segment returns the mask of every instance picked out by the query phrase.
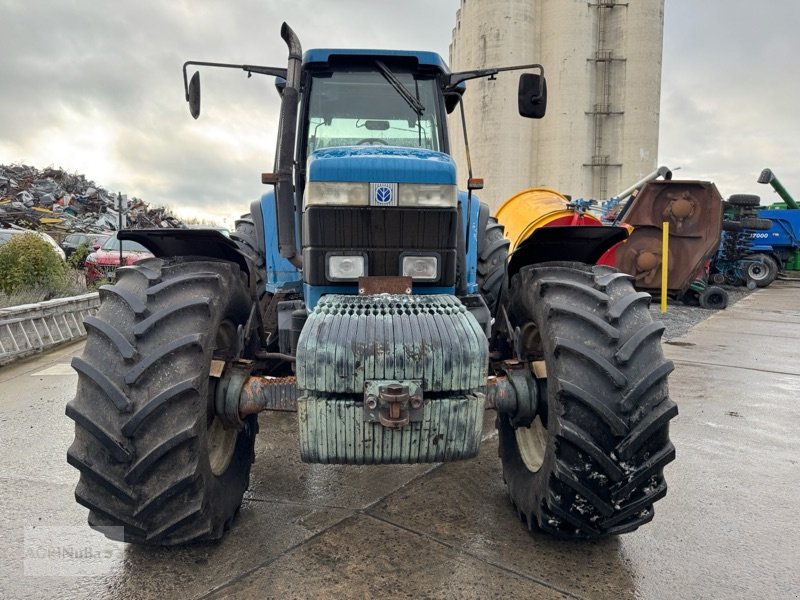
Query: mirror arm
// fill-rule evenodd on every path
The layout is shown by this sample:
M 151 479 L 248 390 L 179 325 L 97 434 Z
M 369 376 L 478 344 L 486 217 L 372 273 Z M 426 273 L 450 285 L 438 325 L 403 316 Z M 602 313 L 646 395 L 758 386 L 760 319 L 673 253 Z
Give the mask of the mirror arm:
M 198 61 L 186 61 L 182 67 L 186 102 L 189 100 L 189 96 L 187 68 L 190 65 L 239 69 L 246 71 L 250 74 L 254 73 L 286 78 L 287 74 L 287 68 L 281 68 L 252 65 L 242 65 L 238 64 Z
M 519 65 L 515 66 L 491 68 L 451 73 L 448 78 L 446 87 L 446 91 L 455 91 L 455 86 L 467 80 L 485 77 L 492 77 L 500 72 L 533 69 L 538 70 L 540 76 L 544 77 L 544 70 L 542 64 L 530 64 L 526 65 Z M 541 97 L 542 89 L 539 89 L 539 93 Z

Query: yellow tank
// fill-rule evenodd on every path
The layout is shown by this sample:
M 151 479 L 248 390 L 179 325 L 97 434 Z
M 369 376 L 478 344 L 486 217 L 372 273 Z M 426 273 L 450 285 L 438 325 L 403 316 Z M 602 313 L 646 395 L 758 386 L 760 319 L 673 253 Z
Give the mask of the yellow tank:
M 568 208 L 569 199 L 557 191 L 549 188 L 529 188 L 518 193 L 506 200 L 497 210 L 496 215 L 498 222 L 504 226 L 506 236 L 510 241 L 509 253 L 520 245 L 532 232 L 540 227 L 551 226 L 594 226 L 603 224 L 596 217 Z

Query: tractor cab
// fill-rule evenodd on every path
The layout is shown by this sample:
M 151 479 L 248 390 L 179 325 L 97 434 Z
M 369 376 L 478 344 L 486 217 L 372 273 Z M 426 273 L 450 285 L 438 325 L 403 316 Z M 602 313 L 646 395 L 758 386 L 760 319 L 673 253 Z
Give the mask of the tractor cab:
M 306 304 L 312 308 L 325 293 L 358 293 L 360 278 L 410 278 L 401 288 L 411 287 L 416 293 L 455 293 L 456 277 L 456 250 L 459 238 L 466 235 L 459 223 L 456 166 L 449 153 L 442 82 L 448 71 L 437 54 L 359 50 L 311 50 L 304 55 L 302 77 L 295 180 L 296 215 L 301 217 L 300 231 Z
M 490 77 L 507 70 L 534 70 L 519 77 L 519 113 L 525 117 L 542 118 L 546 105 L 546 88 L 542 66 L 537 64 L 451 73 L 440 55 L 430 52 L 354 49 L 314 49 L 303 53 L 295 38 L 288 36 L 289 62 L 286 68 L 187 61 L 183 71 L 187 98 L 195 118 L 199 113 L 199 78 L 197 73 L 188 81 L 185 67 L 191 64 L 240 68 L 248 72 L 275 76 L 281 99 L 281 123 L 273 173 L 265 173 L 261 180 L 275 187 L 250 208 L 266 253 L 266 291 L 275 294 L 301 289 L 306 309 L 311 310 L 324 294 L 360 292 L 362 279 L 372 279 L 372 291 L 412 289 L 412 293 L 469 295 L 478 291 L 477 258 L 481 205 L 470 193 L 480 185 L 468 185 L 468 193 L 459 193 L 455 162 L 450 155 L 446 115 L 457 107 L 469 78 Z M 467 260 L 456 260 L 464 252 Z

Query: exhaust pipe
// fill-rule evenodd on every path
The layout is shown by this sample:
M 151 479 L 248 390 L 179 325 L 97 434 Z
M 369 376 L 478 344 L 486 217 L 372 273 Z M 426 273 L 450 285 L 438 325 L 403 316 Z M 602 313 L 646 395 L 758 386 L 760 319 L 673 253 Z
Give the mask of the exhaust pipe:
M 275 188 L 279 254 L 296 267 L 302 269 L 302 256 L 298 250 L 295 232 L 295 213 L 296 209 L 293 185 L 293 167 L 299 98 L 299 91 L 302 56 L 302 48 L 296 33 L 284 22 L 281 28 L 281 37 L 286 42 L 289 52 L 287 75 L 287 82 L 282 94 L 279 129 L 275 160 Z

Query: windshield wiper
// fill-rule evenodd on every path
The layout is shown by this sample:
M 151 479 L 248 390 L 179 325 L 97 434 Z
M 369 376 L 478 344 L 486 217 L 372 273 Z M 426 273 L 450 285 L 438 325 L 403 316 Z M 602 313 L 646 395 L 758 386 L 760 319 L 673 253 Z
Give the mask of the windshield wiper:
M 426 109 L 421 103 L 382 61 L 377 60 L 374 62 L 383 75 L 392 86 L 415 112 L 420 117 Z

